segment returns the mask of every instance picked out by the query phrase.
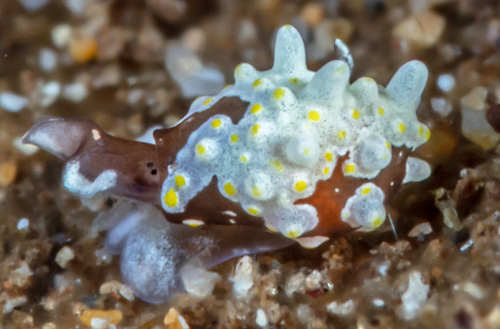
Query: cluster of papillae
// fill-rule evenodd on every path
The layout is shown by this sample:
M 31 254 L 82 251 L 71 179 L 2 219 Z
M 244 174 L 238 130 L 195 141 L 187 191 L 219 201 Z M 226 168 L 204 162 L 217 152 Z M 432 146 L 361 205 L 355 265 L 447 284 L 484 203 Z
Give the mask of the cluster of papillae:
M 249 104 L 243 119 L 234 124 L 225 114 L 216 114 L 192 132 L 186 143 L 179 151 L 162 188 L 163 209 L 169 213 L 182 213 L 188 203 L 216 177 L 220 193 L 228 199 L 238 203 L 250 215 L 263 217 L 267 228 L 294 239 L 315 228 L 318 223 L 317 209 L 308 203 L 295 203 L 314 194 L 318 181 L 331 179 L 336 166 L 340 166 L 344 177 L 372 180 L 391 163 L 393 147 L 415 148 L 428 140 L 430 135 L 428 127 L 418 121 L 416 111 L 428 74 L 425 65 L 417 61 L 408 62 L 399 70 L 386 88 L 379 86 L 373 79 L 364 77 L 349 84 L 350 70 L 345 61 L 332 61 L 316 72 L 309 71 L 306 66 L 304 45 L 298 32 L 292 26 L 285 26 L 278 31 L 275 49 L 274 67 L 261 73 L 248 64 L 240 64 L 235 71 L 235 84 L 227 87 L 216 96 L 199 98 L 193 103 L 185 120 L 195 113 L 208 110 L 222 98 L 236 96 Z M 379 186 L 369 182 L 360 185 L 344 205 L 340 215 L 343 222 L 364 230 L 373 230 L 385 221 L 384 192 Z M 429 166 L 424 161 L 409 157 L 406 163 L 406 175 L 403 182 L 422 180 L 430 174 Z

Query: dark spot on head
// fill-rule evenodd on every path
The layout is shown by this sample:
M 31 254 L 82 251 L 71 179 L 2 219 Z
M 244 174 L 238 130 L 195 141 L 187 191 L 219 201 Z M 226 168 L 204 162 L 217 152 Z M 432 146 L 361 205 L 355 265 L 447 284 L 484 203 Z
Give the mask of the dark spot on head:
M 153 169 L 151 172 L 152 175 L 156 175 L 157 173 L 157 169 Z
M 454 321 L 455 325 L 454 327 L 458 329 L 468 329 L 472 328 L 473 320 L 471 315 L 463 308 L 462 307 L 454 316 Z
M 147 165 L 148 168 L 150 168 L 154 166 L 153 162 L 148 162 Z

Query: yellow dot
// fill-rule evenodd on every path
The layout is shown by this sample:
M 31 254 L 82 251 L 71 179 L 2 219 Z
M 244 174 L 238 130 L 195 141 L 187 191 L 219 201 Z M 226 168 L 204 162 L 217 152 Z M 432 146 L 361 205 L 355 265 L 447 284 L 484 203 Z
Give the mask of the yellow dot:
M 209 104 L 210 104 L 213 99 L 214 98 L 209 98 L 205 100 L 202 104 L 205 106 Z
M 328 175 L 328 174 L 330 170 L 328 167 L 324 167 L 323 172 L 324 175 Z
M 337 137 L 341 140 L 344 140 L 346 137 L 346 132 L 345 130 L 341 130 L 336 133 Z
M 293 84 L 297 84 L 299 80 L 298 78 L 290 78 L 289 81 L 290 82 Z
M 255 104 L 251 107 L 250 112 L 251 114 L 255 114 L 261 111 L 262 109 L 262 105 L 260 104 Z
M 232 134 L 230 138 L 231 143 L 234 143 L 238 142 L 239 138 L 239 136 L 235 133 L 236 134 Z
M 324 156 L 326 161 L 331 162 L 333 161 L 333 156 L 332 152 L 328 152 L 330 151 L 326 152 Z
M 230 183 L 228 182 L 224 184 L 224 190 L 227 195 L 232 196 L 236 195 L 236 190 L 234 186 Z
M 425 132 L 425 139 L 427 142 L 430 138 L 431 137 L 431 133 L 430 129 L 427 128 Z
M 345 173 L 350 174 L 354 173 L 356 169 L 354 164 L 347 164 L 344 169 Z
M 251 133 L 252 135 L 256 135 L 259 132 L 260 126 L 261 125 L 255 124 L 251 127 Z
M 177 194 L 174 189 L 170 189 L 166 194 L 164 197 L 164 201 L 167 206 L 170 207 L 174 207 L 176 206 L 178 202 L 178 198 Z
M 304 181 L 298 181 L 295 185 L 295 189 L 297 192 L 301 192 L 305 190 L 307 187 L 307 183 Z
M 283 26 L 287 29 L 290 29 L 292 26 L 288 24 Z
M 216 129 L 217 128 L 219 128 L 222 124 L 222 120 L 220 119 L 214 119 L 211 124 L 212 127 Z
M 247 209 L 248 213 L 249 213 L 253 215 L 257 215 L 259 214 L 259 210 L 255 208 L 254 208 L 251 207 Z
M 200 155 L 206 154 L 205 153 L 206 151 L 204 146 L 199 144 L 196 147 L 196 153 Z
M 383 221 L 381 217 L 379 216 L 378 216 L 373 220 L 372 225 L 375 227 L 377 227 L 381 225 Z
M 292 230 L 294 229 L 290 230 L 289 230 L 285 232 L 285 236 L 289 238 L 296 238 L 301 235 L 299 234 L 302 233 L 298 230 Z
M 175 179 L 175 184 L 179 187 L 183 187 L 186 183 L 186 182 L 185 178 L 181 175 L 176 175 L 174 181 Z
M 255 88 L 261 85 L 262 83 L 262 79 L 258 78 L 260 79 L 256 79 L 253 83 L 252 86 Z
M 191 227 L 196 227 L 200 226 L 204 224 L 204 222 L 199 220 L 194 219 L 190 220 L 188 220 L 190 219 L 182 221 L 184 222 L 182 223 Z
M 352 114 L 352 118 L 356 120 L 360 118 L 360 114 L 359 111 L 358 111 L 355 109 L 353 109 Z
M 390 143 L 386 141 L 385 144 L 386 148 L 390 150 L 391 148 L 391 147 Z
M 379 107 L 378 110 L 378 114 L 380 115 L 384 115 L 385 111 L 382 107 Z
M 222 89 L 225 90 L 230 87 L 234 85 L 231 84 L 228 84 Z
M 406 130 L 406 125 L 405 127 L 404 123 L 399 123 L 398 126 L 398 130 L 400 133 L 404 133 Z
M 279 88 L 274 91 L 273 96 L 275 99 L 279 99 L 283 97 L 285 94 L 285 90 L 283 88 Z
M 241 155 L 243 156 L 240 156 L 240 161 L 244 163 L 246 163 L 248 160 L 246 156 L 245 155 Z
M 257 186 L 253 186 L 252 189 L 252 194 L 254 197 L 258 197 L 261 196 L 261 192 L 259 188 Z
M 418 134 L 422 136 L 424 132 L 424 130 L 422 126 L 420 125 L 418 128 Z
M 320 120 L 320 116 L 318 112 L 316 111 L 310 111 L 308 115 L 308 119 L 312 121 L 318 121 Z
M 305 150 L 304 148 L 304 154 L 307 155 L 310 153 L 310 148 L 306 148 Z
M 362 195 L 368 195 L 366 194 L 370 193 L 371 189 L 370 187 L 364 187 L 361 192 Z
M 282 171 L 284 168 L 282 162 L 278 160 L 274 159 L 270 161 L 271 163 L 277 171 Z

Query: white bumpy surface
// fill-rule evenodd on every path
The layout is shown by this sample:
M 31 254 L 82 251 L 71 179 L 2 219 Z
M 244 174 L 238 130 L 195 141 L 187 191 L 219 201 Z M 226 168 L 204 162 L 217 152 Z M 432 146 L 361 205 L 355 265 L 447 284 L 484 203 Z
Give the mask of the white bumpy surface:
M 294 205 L 295 201 L 313 195 L 317 181 L 331 178 L 338 157 L 349 154 L 342 168 L 345 176 L 372 179 L 391 162 L 391 148 L 404 146 L 413 149 L 427 141 L 430 135 L 428 127 L 418 121 L 416 111 L 428 74 L 426 66 L 418 61 L 411 61 L 400 68 L 385 89 L 370 78 L 362 77 L 350 85 L 350 71 L 346 62 L 337 60 L 327 63 L 317 72 L 307 70 L 303 40 L 292 26 L 284 26 L 278 31 L 275 48 L 274 67 L 267 71 L 259 72 L 248 64 L 240 64 L 235 71 L 235 84 L 224 89 L 216 96 L 199 98 L 193 103 L 185 120 L 193 113 L 207 110 L 223 97 L 236 96 L 249 103 L 246 115 L 235 125 L 226 115 L 215 115 L 191 134 L 187 143 L 178 154 L 176 161 L 163 185 L 162 193 L 163 207 L 167 212 L 178 213 L 183 212 L 187 203 L 216 177 L 221 194 L 233 201 L 238 202 L 249 214 L 264 218 L 267 227 L 291 238 L 295 238 L 314 228 L 318 222 L 316 209 L 308 204 Z M 363 186 L 349 199 L 342 213 L 343 220 L 364 230 L 373 230 L 385 221 L 384 194 L 378 186 Z M 410 180 L 421 178 L 419 174 L 406 173 Z M 415 162 L 406 168 L 422 170 Z

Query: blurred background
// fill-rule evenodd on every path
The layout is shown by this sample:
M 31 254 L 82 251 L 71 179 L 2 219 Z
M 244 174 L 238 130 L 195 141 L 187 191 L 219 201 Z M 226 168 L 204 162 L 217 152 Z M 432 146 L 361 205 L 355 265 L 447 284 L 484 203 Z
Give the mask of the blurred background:
M 0 283 L 0 328 L 75 328 L 91 324 L 83 315 L 85 310 L 105 310 L 110 317 L 106 329 L 114 323 L 121 328 L 183 328 L 178 316 L 186 320 L 191 328 L 339 328 L 438 327 L 461 328 L 500 328 L 500 249 L 498 216 L 500 195 L 497 148 L 500 126 L 500 2 L 496 0 L 349 0 L 311 1 L 279 0 L 0 0 Z M 243 61 L 263 71 L 272 66 L 274 36 L 279 27 L 288 23 L 298 28 L 306 45 L 308 68 L 314 71 L 337 57 L 332 42 L 337 37 L 349 46 L 355 63 L 350 82 L 367 75 L 385 86 L 399 66 L 411 59 L 419 59 L 429 66 L 430 77 L 417 115 L 432 129 L 432 139 L 416 152 L 433 165 L 434 177 L 414 188 L 402 190 L 393 205 L 394 230 L 388 223 L 381 232 L 338 239 L 315 251 L 296 249 L 251 257 L 252 293 L 242 300 L 230 294 L 237 260 L 228 261 L 215 269 L 223 277 L 212 296 L 200 300 L 183 294 L 168 305 L 155 306 L 140 302 L 120 282 L 118 261 L 102 249 L 102 237 L 88 232 L 96 211 L 106 209 L 113 200 L 87 203 L 71 196 L 60 187 L 61 162 L 19 141 L 35 120 L 47 116 L 90 118 L 109 133 L 132 140 L 154 125 L 171 126 L 183 116 L 196 96 L 214 94 L 233 81 L 233 69 Z M 173 323 L 164 324 L 164 315 L 174 308 Z

